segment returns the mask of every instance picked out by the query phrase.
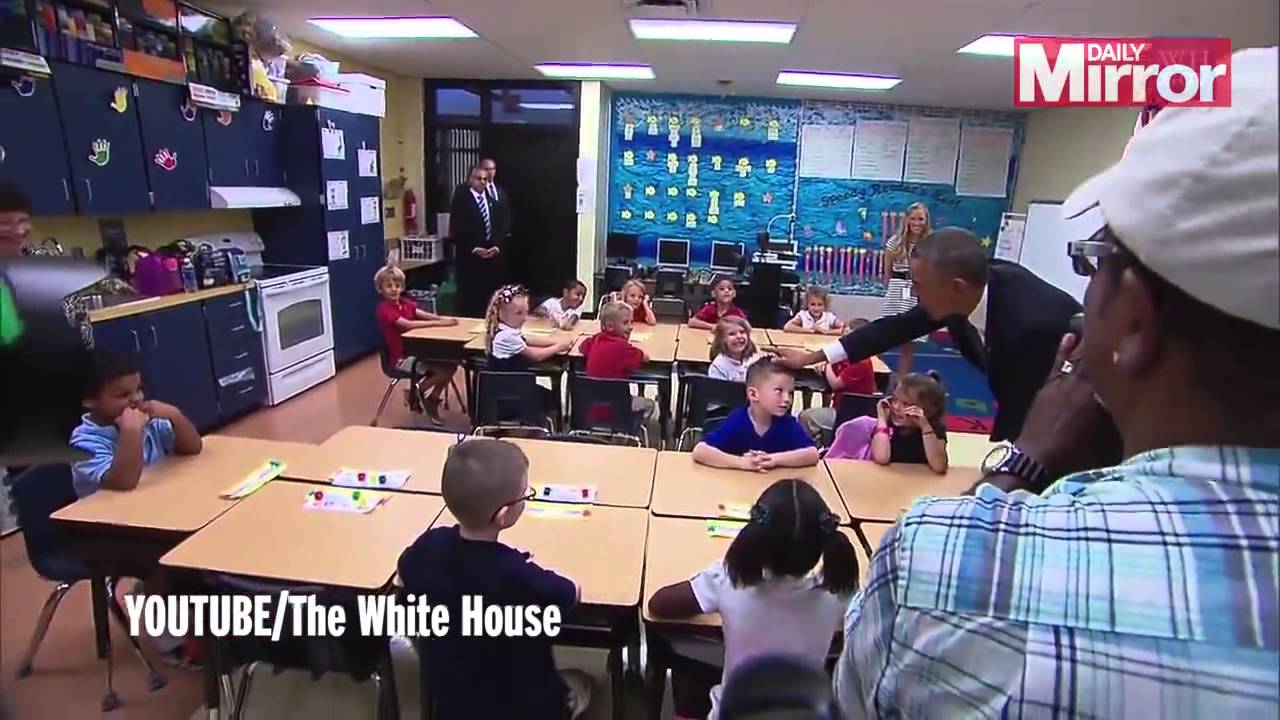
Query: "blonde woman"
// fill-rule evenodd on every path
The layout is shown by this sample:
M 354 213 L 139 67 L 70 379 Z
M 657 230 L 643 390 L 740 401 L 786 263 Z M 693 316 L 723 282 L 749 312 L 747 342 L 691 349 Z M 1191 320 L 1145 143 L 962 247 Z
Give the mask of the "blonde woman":
M 914 308 L 916 304 L 910 272 L 910 256 L 917 242 L 933 232 L 927 207 L 921 201 L 910 205 L 904 214 L 904 222 L 900 232 L 887 239 L 885 247 L 884 278 L 887 289 L 878 318 L 902 314 Z M 910 342 L 899 347 L 900 358 L 897 376 L 901 377 L 910 372 L 913 361 L 914 348 Z

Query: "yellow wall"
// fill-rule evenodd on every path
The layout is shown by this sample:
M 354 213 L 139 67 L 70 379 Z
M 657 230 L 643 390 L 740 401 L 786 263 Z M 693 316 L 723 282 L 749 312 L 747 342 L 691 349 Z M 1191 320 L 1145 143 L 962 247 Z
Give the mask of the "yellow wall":
M 611 103 L 611 90 L 600 81 L 581 82 L 579 109 L 580 117 L 579 160 L 588 159 L 596 163 L 596 205 L 577 215 L 577 251 L 576 276 L 586 283 L 589 292 L 583 304 L 590 307 L 595 305 L 593 274 L 602 264 L 607 229 L 608 211 L 609 122 L 609 110 Z
M 1025 212 L 1029 201 L 1062 201 L 1082 182 L 1119 159 L 1132 133 L 1137 116 L 1133 108 L 1061 108 L 1036 110 L 1029 114 L 1019 170 L 1010 211 Z
M 154 248 L 181 238 L 197 234 L 253 230 L 252 216 L 248 210 L 210 210 L 191 212 L 165 212 L 121 216 L 129 243 Z M 34 218 L 32 234 L 36 240 L 54 236 L 68 252 L 79 246 L 90 258 L 102 246 L 96 216 L 78 216 L 47 216 Z

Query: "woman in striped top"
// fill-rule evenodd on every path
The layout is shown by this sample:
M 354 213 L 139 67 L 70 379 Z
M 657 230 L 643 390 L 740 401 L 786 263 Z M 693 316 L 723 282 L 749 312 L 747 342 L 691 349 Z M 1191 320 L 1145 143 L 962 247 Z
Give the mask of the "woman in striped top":
M 910 205 L 904 214 L 904 225 L 899 234 L 895 234 L 886 241 L 884 272 L 886 291 L 879 318 L 901 314 L 915 308 L 916 301 L 912 288 L 909 260 L 915 245 L 919 240 L 929 235 L 932 231 L 928 209 L 923 203 L 917 202 Z M 900 353 L 899 374 L 907 372 L 911 369 L 914 350 L 910 342 L 899 347 Z

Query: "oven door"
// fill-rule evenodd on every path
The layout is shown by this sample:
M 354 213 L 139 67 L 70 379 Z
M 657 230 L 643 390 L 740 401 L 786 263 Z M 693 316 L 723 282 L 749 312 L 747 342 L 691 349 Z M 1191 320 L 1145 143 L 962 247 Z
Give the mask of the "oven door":
M 328 274 L 291 280 L 261 291 L 264 322 L 263 338 L 268 373 L 278 372 L 333 348 L 333 337 Z

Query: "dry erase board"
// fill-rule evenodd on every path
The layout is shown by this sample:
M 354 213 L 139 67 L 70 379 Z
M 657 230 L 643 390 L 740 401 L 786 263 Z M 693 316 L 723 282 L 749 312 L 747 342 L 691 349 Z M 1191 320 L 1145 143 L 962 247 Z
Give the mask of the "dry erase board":
M 1070 220 L 1062 217 L 1061 203 L 1051 202 L 1030 202 L 1028 206 L 1022 246 L 1018 262 L 1037 275 L 1082 302 L 1088 279 L 1075 273 L 1065 248 L 1070 240 L 1086 240 L 1105 224 L 1100 211 L 1096 208 Z

